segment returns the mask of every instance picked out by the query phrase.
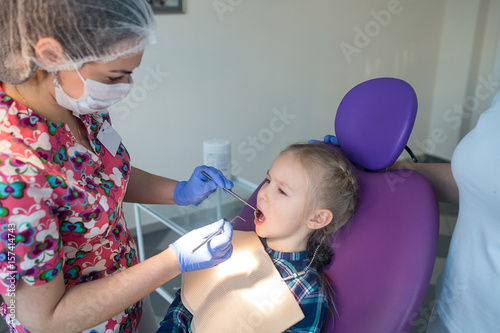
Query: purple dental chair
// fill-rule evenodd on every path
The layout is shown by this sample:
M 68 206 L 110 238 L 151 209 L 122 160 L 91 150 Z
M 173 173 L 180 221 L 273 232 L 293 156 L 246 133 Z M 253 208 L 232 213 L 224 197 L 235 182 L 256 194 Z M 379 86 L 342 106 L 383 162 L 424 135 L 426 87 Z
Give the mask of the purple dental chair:
M 335 254 L 325 273 L 335 291 L 335 302 L 338 313 L 335 317 L 335 324 L 329 317 L 321 332 L 352 333 L 376 333 L 409 332 L 426 295 L 432 272 L 437 248 L 439 219 L 438 204 L 432 187 L 425 177 L 416 172 L 408 170 L 383 171 L 395 162 L 405 148 L 415 121 L 417 106 L 417 98 L 411 86 L 402 80 L 391 78 L 378 78 L 361 83 L 349 91 L 340 103 L 335 120 L 335 131 L 340 147 L 353 164 L 360 188 L 360 201 L 352 222 L 335 237 L 330 242 Z M 248 221 L 253 221 L 253 210 L 245 206 L 239 215 Z M 242 230 L 254 230 L 253 223 L 237 222 L 234 228 Z M 249 199 L 249 203 L 255 206 L 258 188 Z M 333 150 L 339 147 L 328 144 Z

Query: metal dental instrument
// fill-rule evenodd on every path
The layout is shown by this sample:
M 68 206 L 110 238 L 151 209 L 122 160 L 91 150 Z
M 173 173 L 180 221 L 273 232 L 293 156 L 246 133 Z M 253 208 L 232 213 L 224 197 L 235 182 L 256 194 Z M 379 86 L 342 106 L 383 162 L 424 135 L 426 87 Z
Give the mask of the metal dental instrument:
M 196 247 L 190 252 L 193 253 L 198 249 L 205 244 L 210 240 L 221 233 L 222 232 L 222 228 L 220 228 L 208 236 Z M 241 218 L 244 222 L 245 220 L 239 216 L 234 217 L 229 223 L 232 225 L 234 224 L 234 220 L 237 218 Z
M 191 253 L 193 253 L 198 249 L 205 244 L 214 237 L 220 234 L 223 230 L 219 229 L 214 232 L 205 238 L 201 244 L 200 244 L 191 251 Z M 224 190 L 238 200 L 244 204 L 248 206 L 254 210 L 255 213 L 256 209 L 243 199 L 233 192 L 225 187 L 223 187 Z M 202 174 L 210 180 L 214 179 L 205 172 L 206 171 L 201 171 Z M 234 221 L 237 217 L 245 221 L 244 219 L 239 216 L 238 215 L 229 222 L 232 226 Z
M 254 210 L 255 213 L 256 209 L 257 208 L 255 208 L 243 199 L 229 189 L 228 189 L 225 187 L 222 188 L 228 193 L 238 200 L 244 204 L 248 206 Z M 201 171 L 202 174 L 210 180 L 214 180 L 204 171 Z

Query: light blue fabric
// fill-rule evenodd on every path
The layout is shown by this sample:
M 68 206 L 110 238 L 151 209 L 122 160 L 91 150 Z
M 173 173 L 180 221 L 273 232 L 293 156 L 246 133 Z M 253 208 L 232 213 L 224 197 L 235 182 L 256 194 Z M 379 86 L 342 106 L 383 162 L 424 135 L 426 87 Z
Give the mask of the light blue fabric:
M 452 159 L 452 171 L 459 189 L 459 211 L 457 223 L 454 231 L 446 264 L 436 286 L 436 294 L 437 298 L 436 309 L 441 320 L 452 333 L 483 333 L 500 332 L 500 164 L 500 93 L 495 98 L 491 107 L 481 115 L 477 125 L 457 146 Z M 429 327 L 431 333 L 438 332 Z
M 451 333 L 446 327 L 437 313 L 436 307 L 434 307 L 430 316 L 427 329 L 427 333 Z

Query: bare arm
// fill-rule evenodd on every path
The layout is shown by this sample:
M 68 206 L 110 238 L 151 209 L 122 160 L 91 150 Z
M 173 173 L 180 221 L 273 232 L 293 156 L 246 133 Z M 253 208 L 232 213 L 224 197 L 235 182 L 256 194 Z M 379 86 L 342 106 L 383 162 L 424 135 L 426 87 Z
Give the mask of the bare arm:
M 126 202 L 156 204 L 175 204 L 174 197 L 174 189 L 178 182 L 174 180 L 167 178 L 155 175 L 134 167 L 132 167 L 129 182 L 124 200 Z
M 451 167 L 450 163 L 419 163 L 397 162 L 390 168 L 391 170 L 404 169 L 414 170 L 425 176 L 433 185 L 439 201 L 458 204 L 459 193 L 458 192 L 458 188 L 451 171 Z
M 116 274 L 90 282 L 80 284 L 65 290 L 64 281 L 61 273 L 54 280 L 41 286 L 32 287 L 21 281 L 15 292 L 16 318 L 33 333 L 56 332 L 78 332 L 95 326 L 105 321 L 134 304 L 160 286 L 180 273 L 179 265 L 174 251 L 170 248 L 145 261 Z M 10 297 L 3 296 L 6 302 L 10 305 Z

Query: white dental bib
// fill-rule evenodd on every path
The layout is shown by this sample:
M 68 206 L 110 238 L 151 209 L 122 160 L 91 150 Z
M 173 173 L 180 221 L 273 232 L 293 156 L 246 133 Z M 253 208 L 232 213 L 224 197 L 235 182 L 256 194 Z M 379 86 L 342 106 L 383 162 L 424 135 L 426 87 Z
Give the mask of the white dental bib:
M 230 259 L 212 268 L 199 271 L 189 272 L 182 275 L 182 283 L 181 298 L 184 305 L 193 315 L 191 326 L 193 332 L 213 333 L 228 332 L 261 333 L 282 332 L 304 318 L 302 311 L 295 298 L 280 275 L 255 232 L 247 232 L 235 230 L 233 234 L 233 253 Z

